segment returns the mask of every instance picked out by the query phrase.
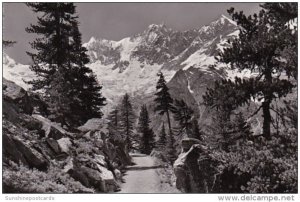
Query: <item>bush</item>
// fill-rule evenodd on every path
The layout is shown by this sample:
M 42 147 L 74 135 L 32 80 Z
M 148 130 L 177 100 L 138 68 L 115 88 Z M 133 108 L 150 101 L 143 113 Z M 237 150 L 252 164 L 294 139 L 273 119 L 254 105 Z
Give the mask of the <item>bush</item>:
M 283 131 L 277 136 L 273 135 L 272 140 L 267 140 L 263 137 L 259 137 L 252 141 L 248 140 L 244 142 L 240 141 L 238 150 L 229 152 L 228 153 L 224 152 L 222 160 L 226 162 L 223 166 L 224 169 L 233 168 L 235 173 L 239 176 L 246 174 L 252 176 L 245 186 L 240 186 L 241 192 L 258 193 L 297 193 L 297 135 L 296 131 L 291 130 L 289 131 Z
M 6 193 L 94 193 L 94 189 L 87 188 L 69 176 L 69 174 L 65 173 L 61 170 L 52 166 L 51 165 L 47 173 L 40 171 L 36 169 L 30 169 L 23 165 L 18 165 L 10 161 L 9 166 L 3 167 L 3 192 Z

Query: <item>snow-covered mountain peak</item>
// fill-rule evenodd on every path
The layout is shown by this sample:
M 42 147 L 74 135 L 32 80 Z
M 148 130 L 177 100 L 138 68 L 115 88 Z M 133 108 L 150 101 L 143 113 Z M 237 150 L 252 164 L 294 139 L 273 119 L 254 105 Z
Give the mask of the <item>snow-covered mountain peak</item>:
M 226 24 L 224 23 L 228 22 L 234 25 L 235 26 L 237 26 L 237 23 L 233 21 L 233 20 L 226 16 L 227 15 L 222 14 L 220 18 L 219 17 L 219 21 L 223 24 Z
M 217 37 L 221 35 L 226 35 L 231 33 L 232 32 L 237 30 L 238 28 L 238 27 L 235 22 L 230 19 L 226 16 L 225 15 L 221 15 L 218 19 L 212 22 L 208 25 L 206 25 L 200 28 L 198 32 L 199 32 L 200 35 L 202 40 L 205 39 L 211 39 L 215 37 Z
M 10 57 L 4 52 L 3 53 L 3 65 L 5 65 L 9 67 L 15 67 L 13 66 L 17 65 L 16 61 Z
M 161 29 L 167 29 L 167 28 L 164 22 L 163 22 L 159 24 L 152 24 L 148 26 L 148 30 Z
M 221 15 L 219 16 L 221 17 L 219 17 L 208 25 L 208 26 L 212 27 L 219 26 L 237 26 L 236 22 L 235 22 L 225 15 L 223 14 Z
M 179 82 L 184 81 L 181 79 L 188 79 L 188 92 L 195 92 L 195 95 L 201 95 L 197 91 L 198 86 L 193 84 L 193 80 L 200 76 L 206 75 L 212 78 L 222 77 L 229 77 L 237 73 L 226 70 L 223 71 L 224 66 L 219 66 L 215 69 L 209 68 L 216 62 L 215 57 L 220 50 L 221 52 L 226 45 L 227 38 L 236 37 L 238 28 L 230 19 L 223 15 L 215 21 L 199 29 L 192 29 L 185 31 L 178 31 L 168 28 L 164 23 L 149 25 L 144 31 L 117 41 L 108 40 L 102 38 L 92 37 L 83 46 L 87 48 L 87 53 L 90 59 L 89 67 L 95 72 L 99 81 L 103 86 L 103 94 L 108 100 L 110 106 L 114 103 L 126 92 L 135 97 L 153 93 L 155 89 L 157 71 L 162 71 L 165 75 L 166 81 L 170 82 L 176 75 L 180 77 Z M 15 65 L 9 57 L 3 59 L 4 65 L 4 77 L 10 80 L 17 79 L 19 84 L 26 85 L 22 79 L 34 78 L 36 76 L 30 71 L 29 66 L 21 65 Z M 185 81 L 184 84 L 177 84 L 184 87 Z M 187 78 L 183 75 L 189 75 Z M 194 73 L 194 77 L 190 72 Z
M 92 43 L 96 42 L 98 40 L 96 38 L 92 36 L 88 42 L 89 44 Z
M 83 44 L 83 46 L 88 48 L 89 47 L 97 45 L 100 46 L 98 45 L 105 46 L 112 46 L 117 42 L 110 40 L 109 40 L 102 38 L 97 38 L 93 36 L 92 36 L 88 42 Z
M 149 43 L 155 42 L 155 38 L 156 39 L 159 37 L 167 37 L 173 33 L 175 32 L 170 28 L 166 28 L 168 27 L 164 24 L 166 23 L 162 23 L 160 24 L 153 24 L 149 25 L 147 29 L 142 33 L 138 36 L 144 37 Z

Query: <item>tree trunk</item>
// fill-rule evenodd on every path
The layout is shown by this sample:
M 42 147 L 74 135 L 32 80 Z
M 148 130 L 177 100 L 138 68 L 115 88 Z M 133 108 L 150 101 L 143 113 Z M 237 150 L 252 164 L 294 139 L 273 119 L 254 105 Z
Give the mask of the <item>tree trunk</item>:
M 130 137 L 128 136 L 130 136 L 129 132 L 130 134 L 129 129 L 129 117 L 128 106 L 126 106 L 126 132 L 127 140 L 128 150 L 130 151 L 131 150 L 131 146 Z
M 271 138 L 271 124 L 272 120 L 270 112 L 270 107 L 272 99 L 272 94 L 274 93 L 269 90 L 266 90 L 264 93 L 264 102 L 262 103 L 263 117 L 264 118 L 263 125 L 263 135 L 266 139 L 270 140 Z M 265 77 L 267 85 L 269 88 L 272 84 L 272 77 L 271 68 L 267 68 L 267 70 L 265 73 Z M 266 67 L 270 67 L 269 63 L 268 61 Z
M 263 135 L 265 138 L 269 140 L 271 137 L 271 120 L 270 107 L 270 103 L 269 101 L 265 101 L 262 103 L 263 115 L 264 118 L 263 123 Z
M 172 132 L 171 125 L 169 111 L 168 110 L 166 111 L 167 115 L 168 123 L 169 131 L 170 135 Z

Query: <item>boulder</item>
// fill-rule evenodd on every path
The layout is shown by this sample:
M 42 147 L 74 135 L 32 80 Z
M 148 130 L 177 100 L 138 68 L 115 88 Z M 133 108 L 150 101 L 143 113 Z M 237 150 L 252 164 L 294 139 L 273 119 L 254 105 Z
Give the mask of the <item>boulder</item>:
M 218 166 L 218 161 L 207 154 L 207 148 L 203 146 L 198 144 L 194 144 L 187 152 L 182 152 L 174 163 L 174 172 L 176 176 L 176 187 L 183 192 L 190 193 L 209 193 L 213 192 L 213 190 L 218 172 L 217 168 Z
M 42 123 L 31 116 L 24 114 L 23 114 L 19 116 L 22 120 L 21 125 L 29 130 L 35 130 L 39 133 L 41 137 L 44 137 L 45 136 L 45 132 L 42 130 L 43 126 L 43 124 Z
M 7 101 L 15 104 L 18 108 L 18 112 L 21 113 L 32 114 L 33 110 L 33 108 L 30 97 L 29 97 L 27 92 L 24 89 L 13 82 L 5 79 L 4 77 L 3 80 L 3 99 Z
M 91 131 L 89 131 L 83 135 L 83 138 L 87 139 L 88 141 L 91 137 Z
M 100 172 L 91 168 L 89 168 L 85 166 L 82 166 L 78 169 L 80 173 L 84 174 L 89 184 L 98 190 L 103 192 L 107 192 L 106 191 L 104 187 L 104 183 L 100 175 Z
M 30 167 L 34 167 L 40 170 L 47 170 L 49 164 L 48 162 L 40 153 L 26 145 L 20 140 L 15 138 L 14 141 L 18 149 L 24 156 Z
M 189 150 L 193 145 L 197 144 L 201 144 L 201 141 L 197 139 L 193 138 L 184 138 L 183 140 L 182 138 L 181 145 L 184 152 L 185 150 L 185 152 Z
M 117 191 L 119 187 L 118 186 L 118 185 L 115 180 L 113 173 L 106 168 L 98 164 L 98 168 L 100 172 L 100 176 L 103 181 L 104 188 L 103 186 L 104 192 L 112 192 Z
M 120 170 L 116 169 L 115 168 L 114 172 L 117 179 L 120 180 L 122 178 L 122 174 Z
M 72 143 L 70 139 L 70 138 L 65 137 L 65 138 L 58 139 L 57 142 L 59 146 L 61 151 L 65 153 L 69 153 L 70 149 L 71 145 L 72 147 Z
M 2 138 L 3 144 L 3 156 L 7 159 L 9 159 L 17 163 L 21 162 L 22 163 L 26 165 L 27 165 L 27 162 L 25 158 L 21 152 L 16 148 L 16 145 L 12 138 L 7 135 L 8 134 L 3 133 Z
M 63 171 L 67 173 L 68 172 L 74 168 L 73 158 L 71 157 L 69 157 L 66 161 L 66 163 L 63 169 Z
M 94 154 L 94 159 L 96 162 L 98 164 L 102 166 L 105 166 L 106 168 L 107 164 L 105 161 L 105 156 L 96 154 Z
M 47 145 L 52 149 L 55 154 L 60 154 L 61 152 L 60 146 L 59 145 L 57 141 L 51 138 L 47 138 L 46 141 Z
M 81 154 L 74 159 L 70 158 L 64 167 L 64 171 L 69 173 L 75 180 L 80 181 L 84 185 L 90 188 L 94 188 L 100 192 L 111 192 L 118 191 L 119 187 L 115 179 L 115 177 L 112 171 L 108 170 L 106 163 L 104 160 L 105 157 L 101 155 L 96 155 L 92 158 L 87 155 Z M 121 175 L 120 170 L 117 176 Z
M 52 138 L 56 140 L 60 139 L 64 137 L 64 135 L 61 131 L 50 125 L 45 131 L 45 136 L 49 138 Z
M 49 163 L 40 153 L 28 145 L 23 141 L 22 140 L 15 137 L 11 137 L 8 135 L 4 133 L 3 136 L 3 152 L 5 157 L 12 160 L 17 163 L 21 162 L 27 166 L 36 168 L 40 170 L 47 170 Z
M 105 130 L 102 132 L 106 133 L 109 131 L 104 127 L 108 124 L 104 122 L 106 121 L 105 119 L 93 118 L 91 119 L 90 119 L 83 125 L 77 128 L 79 130 L 83 132 L 94 131 L 98 131 Z
M 73 134 L 69 132 L 68 132 L 59 125 L 59 124 L 52 122 L 48 119 L 40 115 L 35 114 L 31 116 L 33 117 L 42 124 L 42 129 L 45 133 L 45 137 L 50 138 L 52 138 L 56 140 L 60 139 L 67 136 L 72 136 Z
M 2 110 L 3 116 L 5 119 L 14 123 L 20 122 L 19 112 L 18 108 L 15 104 L 4 99 L 3 98 L 2 106 Z

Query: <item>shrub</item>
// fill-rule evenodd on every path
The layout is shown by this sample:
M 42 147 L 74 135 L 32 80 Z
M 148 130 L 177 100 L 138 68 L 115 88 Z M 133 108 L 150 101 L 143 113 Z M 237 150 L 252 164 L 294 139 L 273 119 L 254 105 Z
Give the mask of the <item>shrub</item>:
M 3 192 L 6 193 L 93 193 L 94 190 L 87 188 L 80 183 L 76 181 L 67 174 L 58 168 L 51 166 L 50 167 L 47 173 L 46 172 L 42 172 L 36 169 L 30 169 L 23 165 L 18 165 L 10 161 L 10 165 L 3 168 Z

